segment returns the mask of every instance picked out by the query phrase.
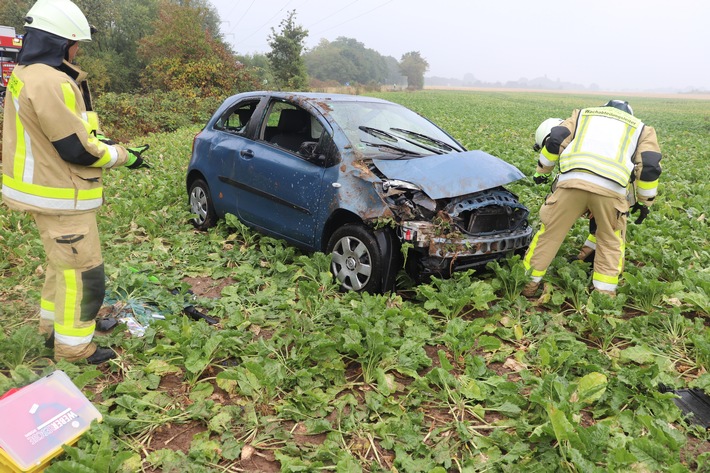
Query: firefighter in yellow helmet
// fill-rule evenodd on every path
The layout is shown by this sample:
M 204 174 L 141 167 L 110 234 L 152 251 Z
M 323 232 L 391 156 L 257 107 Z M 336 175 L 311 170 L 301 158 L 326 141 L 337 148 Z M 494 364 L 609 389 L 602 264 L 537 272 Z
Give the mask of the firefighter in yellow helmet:
M 93 111 L 85 73 L 72 64 L 80 41 L 91 41 L 92 29 L 80 9 L 69 0 L 38 0 L 27 14 L 23 47 L 8 84 L 4 110 L 2 199 L 9 208 L 29 212 L 36 222 L 47 258 L 47 268 L 41 296 L 40 332 L 54 339 L 54 358 L 75 361 L 84 359 L 93 364 L 99 364 L 117 356 L 113 349 L 97 347 L 93 340 L 96 316 L 103 302 L 105 290 L 104 268 L 96 220 L 97 209 L 102 205 L 102 170 L 122 166 L 134 169 L 148 166 L 140 155 L 148 147 L 128 148 L 117 145 L 100 134 L 97 117 Z
M 654 128 L 646 125 L 633 115 L 633 111 L 627 101 L 611 100 L 603 106 L 573 111 L 572 116 L 558 125 L 552 126 L 540 154 L 534 180 L 539 182 L 559 164 L 560 173 L 554 192 L 548 196 L 540 211 L 540 229 L 534 236 L 523 262 L 532 279 L 524 288 L 523 295 L 530 297 L 534 296 L 547 269 L 572 225 L 579 217 L 588 212 L 594 216 L 596 227 L 596 253 L 594 261 L 593 284 L 595 290 L 611 295 L 615 294 L 623 263 L 625 247 L 626 220 L 629 212 L 626 187 L 635 180 L 636 201 L 631 210 L 640 212 L 639 223 L 648 215 L 649 208 L 657 194 L 658 179 L 661 173 L 661 154 Z

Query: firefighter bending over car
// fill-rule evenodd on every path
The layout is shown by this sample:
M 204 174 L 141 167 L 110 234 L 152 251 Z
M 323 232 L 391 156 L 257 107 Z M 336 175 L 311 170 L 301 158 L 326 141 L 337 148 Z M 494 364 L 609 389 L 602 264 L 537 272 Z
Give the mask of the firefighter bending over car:
M 585 215 L 589 217 L 589 232 L 588 236 L 579 252 L 575 257 L 569 258 L 570 262 L 577 260 L 590 263 L 593 263 L 596 246 L 596 223 L 593 216 L 588 211 Z M 536 152 L 540 152 L 550 134 L 553 127 L 561 125 L 564 120 L 559 118 L 548 118 L 541 123 L 536 130 L 535 135 L 535 142 L 532 149 Z M 532 180 L 537 184 L 546 184 L 550 183 L 550 174 L 535 172 Z M 630 184 L 627 194 L 627 198 L 632 206 L 635 201 L 635 192 L 633 188 L 633 184 Z M 554 192 L 558 179 L 554 179 L 550 187 L 550 192 Z
M 540 210 L 540 229 L 534 236 L 523 262 L 532 279 L 524 288 L 523 295 L 529 297 L 535 296 L 548 267 L 573 224 L 581 216 L 589 212 L 594 217 L 596 246 L 593 275 L 594 290 L 610 295 L 615 295 L 624 259 L 627 216 L 629 212 L 629 202 L 627 198 L 627 187 L 634 182 L 636 200 L 631 210 L 640 212 L 639 224 L 648 214 L 649 208 L 656 196 L 659 177 L 661 173 L 661 154 L 654 128 L 646 125 L 634 116 L 630 106 L 626 101 L 612 100 L 602 106 L 573 111 L 572 116 L 550 129 L 540 153 L 534 180 L 539 183 L 559 164 L 559 176 L 553 193 L 549 195 Z
M 148 167 L 140 155 L 148 146 L 127 149 L 102 136 L 93 110 L 85 73 L 72 64 L 80 41 L 90 41 L 93 29 L 79 8 L 69 0 L 38 0 L 27 14 L 23 47 L 8 85 L 4 110 L 2 198 L 8 208 L 29 212 L 35 220 L 47 258 L 47 267 L 40 305 L 40 331 L 53 342 L 55 359 L 73 361 L 84 359 L 93 364 L 103 363 L 117 355 L 112 349 L 97 347 L 93 340 L 96 317 L 105 296 L 104 268 L 96 219 L 97 210 L 102 204 L 102 170 L 121 166 L 134 169 Z

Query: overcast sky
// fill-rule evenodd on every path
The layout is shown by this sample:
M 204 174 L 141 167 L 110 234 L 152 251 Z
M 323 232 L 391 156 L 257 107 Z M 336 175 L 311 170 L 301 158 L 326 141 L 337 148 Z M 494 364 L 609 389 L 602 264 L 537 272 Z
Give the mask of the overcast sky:
M 297 11 L 296 23 L 307 29 L 306 48 L 313 48 L 323 38 L 331 41 L 341 36 L 353 38 L 383 55 L 400 59 L 405 52 L 418 50 L 431 66 L 425 75 L 461 79 L 470 72 L 478 80 L 490 82 L 546 77 L 588 86 L 595 83 L 603 90 L 710 89 L 710 0 L 484 0 L 211 0 L 221 16 L 223 37 L 241 54 L 266 53 L 270 48 L 266 39 L 292 9 Z

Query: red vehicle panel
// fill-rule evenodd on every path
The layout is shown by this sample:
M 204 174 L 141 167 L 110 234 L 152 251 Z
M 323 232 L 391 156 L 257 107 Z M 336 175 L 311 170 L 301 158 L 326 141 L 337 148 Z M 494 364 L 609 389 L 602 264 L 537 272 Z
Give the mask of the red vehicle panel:
M 11 27 L 0 26 L 0 86 L 4 89 L 7 85 L 11 74 L 16 64 L 18 54 L 22 46 L 22 37 L 15 35 L 15 29 Z

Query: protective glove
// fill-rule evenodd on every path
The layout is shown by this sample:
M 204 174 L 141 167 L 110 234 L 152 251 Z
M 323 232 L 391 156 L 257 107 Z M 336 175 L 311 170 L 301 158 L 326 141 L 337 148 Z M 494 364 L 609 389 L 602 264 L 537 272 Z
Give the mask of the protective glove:
M 142 153 L 146 151 L 150 146 L 146 144 L 138 147 L 126 148 L 129 156 L 126 164 L 129 169 L 150 168 L 151 166 L 141 157 Z
M 96 134 L 96 138 L 103 143 L 109 145 L 113 145 L 117 144 L 115 141 L 101 134 Z
M 535 184 L 545 184 L 549 182 L 550 176 L 549 174 L 543 174 L 536 172 L 535 172 L 533 176 L 533 180 Z
M 649 207 L 643 204 L 636 202 L 631 208 L 631 213 L 639 212 L 639 217 L 635 220 L 635 224 L 639 224 L 643 222 L 648 215 L 649 215 L 650 211 Z

